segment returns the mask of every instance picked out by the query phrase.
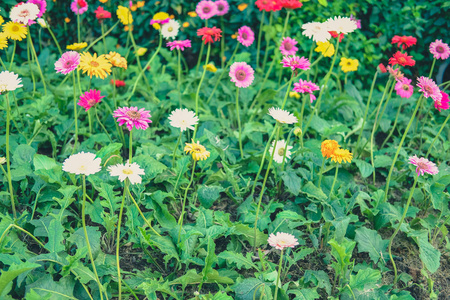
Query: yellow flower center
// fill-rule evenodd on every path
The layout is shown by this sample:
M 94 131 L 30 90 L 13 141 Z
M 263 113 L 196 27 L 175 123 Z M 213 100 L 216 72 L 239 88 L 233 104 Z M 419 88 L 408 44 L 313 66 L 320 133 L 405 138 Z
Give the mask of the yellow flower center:
M 280 156 L 284 156 L 285 152 L 285 148 L 280 148 L 278 151 L 278 155 Z
M 99 63 L 95 61 L 91 61 L 90 64 L 91 66 L 95 68 L 99 67 Z
M 11 29 L 13 32 L 17 32 L 20 31 L 20 27 L 17 25 L 13 25 L 11 28 Z
M 122 174 L 129 175 L 133 174 L 133 171 L 130 169 L 124 169 L 122 172 L 124 173 Z
M 168 32 L 172 32 L 173 30 L 172 26 L 171 28 L 170 26 L 167 30 Z

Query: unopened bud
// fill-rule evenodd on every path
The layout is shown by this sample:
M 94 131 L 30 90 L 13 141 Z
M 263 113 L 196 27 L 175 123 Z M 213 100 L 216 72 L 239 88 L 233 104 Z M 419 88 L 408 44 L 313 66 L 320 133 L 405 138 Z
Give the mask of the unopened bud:
M 297 126 L 294 130 L 294 132 L 295 136 L 300 137 L 302 136 L 302 129 L 298 127 Z

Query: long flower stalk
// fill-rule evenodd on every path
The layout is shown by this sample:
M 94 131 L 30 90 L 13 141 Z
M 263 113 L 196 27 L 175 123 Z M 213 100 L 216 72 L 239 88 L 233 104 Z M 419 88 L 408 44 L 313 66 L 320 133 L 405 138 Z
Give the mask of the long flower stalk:
M 197 89 L 195 99 L 195 112 L 196 116 L 199 116 L 198 110 L 199 106 L 199 95 L 201 88 L 206 72 L 206 68 L 203 68 L 203 72 Z M 211 47 L 211 43 L 208 43 L 208 45 L 206 57 L 205 66 L 208 64 L 209 60 Z M 193 135 L 193 139 L 195 139 L 196 134 L 198 126 L 197 124 L 196 126 Z
M 31 33 L 28 25 L 28 32 L 27 37 L 29 40 L 30 46 L 35 59 L 36 59 L 36 64 L 38 68 L 43 85 L 44 89 L 44 94 L 47 95 L 47 90 L 44 76 L 41 68 L 40 65 L 36 51 L 31 38 Z
M 130 27 L 129 33 L 130 39 L 132 43 L 134 49 L 137 54 L 138 49 L 137 45 L 135 41 L 134 36 Z M 135 54 L 137 64 L 141 75 L 142 74 L 145 72 L 145 69 L 143 69 L 141 64 L 139 55 Z M 150 85 L 148 81 L 147 77 L 144 76 L 144 80 L 147 86 L 147 88 L 150 88 Z M 139 78 L 138 78 L 136 82 L 140 81 L 139 80 Z M 160 40 L 162 35 L 160 33 Z
M 394 123 L 392 126 L 392 128 L 389 133 L 388 135 L 382 144 L 380 148 L 381 149 L 385 148 L 384 147 L 384 146 L 390 138 L 394 132 L 395 131 L 398 120 L 398 118 L 400 114 L 403 102 L 403 98 L 401 98 L 400 104 L 397 111 Z
M 378 70 L 377 70 L 374 75 L 372 82 L 371 88 L 369 94 L 368 100 L 367 102 L 362 124 L 361 127 L 356 144 L 356 150 L 358 150 L 359 143 L 363 132 L 366 120 L 372 97 L 373 92 L 377 77 L 378 73 Z
M 266 64 L 268 57 L 269 51 L 270 39 L 268 35 L 266 35 L 265 38 L 266 43 L 264 57 L 262 67 L 263 72 L 264 72 Z M 272 28 L 273 16 L 273 11 L 270 12 L 269 23 L 268 28 Z
M 36 81 L 33 70 L 32 71 L 32 66 L 34 59 L 32 58 L 31 51 L 30 47 L 31 48 L 29 39 L 27 37 L 27 61 L 29 68 L 30 74 L 32 79 L 33 87 L 33 96 L 36 91 Z
M 288 8 L 287 13 L 285 20 L 284 26 L 282 32 L 281 38 L 283 38 L 285 33 L 287 29 L 288 22 L 290 14 L 290 10 Z M 281 81 L 284 68 L 281 68 L 279 73 L 278 84 L 279 86 L 281 83 Z
M 256 60 L 256 65 L 257 69 L 259 67 L 260 49 L 261 40 L 263 28 L 265 15 L 265 9 L 264 11 L 263 9 L 260 23 L 260 27 L 259 29 L 257 45 Z
M 437 140 L 445 126 L 449 120 L 450 118 L 450 114 L 449 114 L 442 125 L 439 131 L 436 135 L 432 142 L 431 143 L 425 156 L 427 159 L 430 152 L 433 148 L 433 146 L 436 140 Z
M 221 67 L 223 70 L 224 66 L 224 62 L 225 63 L 224 59 L 225 55 L 225 28 L 224 23 L 223 16 L 220 16 L 221 29 L 223 34 L 223 35 L 221 38 L 221 46 L 220 57 Z
M 290 90 L 293 80 L 294 76 L 294 72 L 292 72 L 291 78 L 290 78 L 287 89 L 285 95 L 281 108 L 283 110 L 287 101 L 287 100 Z
M 131 165 L 132 161 L 132 130 L 130 130 L 129 141 L 129 162 Z
M 73 72 L 72 71 L 73 77 L 73 100 L 74 110 L 75 126 L 74 143 L 74 147 L 72 153 L 74 153 L 77 147 L 78 141 L 78 123 L 77 106 L 76 87 L 75 73 Z
M 98 115 L 97 109 L 95 105 L 94 109 L 95 115 L 97 120 L 99 124 L 100 125 L 107 136 L 111 143 L 113 143 L 113 141 L 105 127 L 102 123 Z
M 9 67 L 9 71 L 11 71 L 14 60 L 16 49 L 16 40 L 14 40 L 14 44 L 11 58 Z
M 324 156 L 322 162 L 321 167 L 319 173 L 318 189 L 319 188 L 321 187 L 321 183 L 323 175 L 323 171 L 325 164 L 326 159 Z
M 153 231 L 153 233 L 160 237 L 162 236 L 153 228 L 153 227 L 149 221 L 145 217 L 143 213 L 139 207 L 139 206 L 132 195 L 129 188 L 126 190 L 128 191 L 128 195 L 137 209 L 140 215 L 149 228 Z
M 278 272 L 276 284 L 275 289 L 274 298 L 272 299 L 277 300 L 279 286 L 280 282 L 280 278 L 282 269 L 283 255 L 284 249 L 282 249 L 281 252 L 279 261 Z
M 59 43 L 50 27 L 51 26 L 47 24 L 47 28 L 52 38 L 55 43 L 55 44 L 57 47 L 60 54 L 61 57 L 63 53 L 59 44 Z
M 239 87 L 237 87 L 236 90 L 236 114 L 238 123 L 239 137 L 239 146 L 241 157 L 241 159 L 244 159 L 244 156 L 242 144 L 242 140 L 241 136 L 242 134 L 240 117 L 239 112 Z
M 11 113 L 11 109 L 10 107 L 8 94 L 5 94 L 5 99 L 7 116 L 6 125 L 6 157 L 7 175 L 9 191 L 12 211 L 15 220 L 17 216 L 16 212 L 14 196 L 14 192 L 12 184 L 12 178 L 10 166 L 11 162 L 10 161 L 10 133 Z
M 180 49 L 177 49 L 177 68 L 178 66 L 177 75 L 177 88 L 179 96 L 179 107 L 181 110 L 182 106 L 182 101 L 181 82 L 181 74 L 182 70 L 181 63 L 181 53 Z
M 331 200 L 331 198 L 334 188 L 337 178 L 338 174 L 339 166 L 339 164 L 336 164 L 336 167 L 334 179 L 331 187 L 329 196 L 329 200 Z
M 172 157 L 173 155 L 172 162 L 172 168 L 176 167 L 175 166 L 175 158 L 177 150 L 182 138 L 182 131 L 180 131 L 180 134 L 177 140 L 177 143 L 174 149 L 173 153 Z
M 121 286 L 121 279 L 120 258 L 119 254 L 120 244 L 120 233 L 123 211 L 125 200 L 127 193 L 129 181 L 127 178 L 124 185 L 124 190 L 120 208 L 117 227 L 116 248 L 116 260 L 118 279 L 118 299 L 121 300 L 121 293 L 122 295 Z
M 182 211 L 181 213 L 178 221 L 179 227 L 178 237 L 177 244 L 180 242 L 183 220 L 185 212 L 186 201 L 188 192 L 191 185 L 193 181 L 194 177 L 196 164 L 196 160 L 194 160 L 191 176 L 188 186 L 186 188 L 183 200 L 182 207 Z

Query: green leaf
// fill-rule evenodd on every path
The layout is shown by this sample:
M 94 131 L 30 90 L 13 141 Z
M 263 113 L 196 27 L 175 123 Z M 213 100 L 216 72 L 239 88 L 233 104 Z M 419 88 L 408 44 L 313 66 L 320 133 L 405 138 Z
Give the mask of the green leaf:
M 172 229 L 177 227 L 177 222 L 170 212 L 168 210 L 167 206 L 164 202 L 164 199 L 169 198 L 169 201 L 174 201 L 173 195 L 170 193 L 166 193 L 158 190 L 150 195 L 150 196 L 153 201 L 154 214 L 156 219 L 161 226 L 168 229 Z
M 301 192 L 306 193 L 309 198 L 313 198 L 324 201 L 325 200 L 329 197 L 319 188 L 315 186 L 312 182 L 307 182 L 309 183 L 305 184 L 301 190 Z
M 233 232 L 235 235 L 239 235 L 242 239 L 247 241 L 248 242 L 252 245 L 254 244 L 254 228 L 251 228 L 247 225 L 242 224 L 238 224 L 233 227 Z M 257 229 L 256 240 L 256 246 L 259 246 L 263 244 L 267 243 L 267 241 L 268 235 L 262 232 Z
M 140 228 L 139 228 L 141 233 L 144 237 L 146 242 L 150 245 L 159 248 L 161 252 L 166 254 L 164 257 L 165 262 L 167 263 L 171 258 L 175 258 L 178 262 L 180 260 L 176 249 L 175 246 L 170 238 L 165 236 L 158 236 L 153 234 L 151 235 L 147 235 L 144 229 Z
M 419 252 L 419 256 L 422 261 L 430 273 L 435 273 L 438 269 L 440 265 L 440 258 L 441 254 L 439 250 L 435 249 L 427 240 L 424 240 L 420 239 L 419 246 L 420 250 Z
M 281 176 L 283 181 L 289 192 L 296 196 L 300 193 L 301 185 L 301 178 L 297 176 L 297 174 L 291 169 L 288 170 L 283 172 L 282 171 Z
M 304 283 L 312 282 L 314 284 L 319 288 L 324 288 L 327 293 L 327 294 L 331 294 L 331 287 L 330 280 L 328 274 L 321 270 L 314 271 L 312 270 L 306 270 L 303 280 L 304 280 Z
M 358 244 L 358 252 L 368 252 L 370 257 L 373 262 L 377 263 L 380 259 L 387 258 L 387 254 L 386 249 L 389 243 L 389 240 L 383 240 L 381 236 L 375 230 L 371 230 L 365 227 L 361 227 L 356 230 L 355 240 Z
M 87 236 L 88 234 L 89 241 L 94 258 L 99 254 L 100 250 L 100 242 L 101 232 L 99 232 L 97 227 L 86 226 Z M 73 243 L 80 249 L 84 247 L 87 247 L 87 245 L 84 233 L 83 228 L 78 228 L 73 234 L 72 233 L 68 239 L 67 237 L 67 241 Z
M 242 269 L 243 268 L 249 270 L 247 269 L 252 269 L 259 270 L 257 266 L 257 265 L 252 262 L 252 255 L 249 251 L 245 257 L 244 256 L 244 255 L 240 253 L 236 252 L 228 251 L 227 250 L 222 252 L 218 255 L 218 258 L 226 260 L 228 265 L 235 264 L 238 269 Z
M 317 292 L 317 288 L 313 289 L 307 288 L 309 289 L 292 290 L 288 290 L 288 294 L 293 294 L 297 297 L 294 298 L 294 300 L 306 300 L 319 299 L 320 297 L 320 296 Z
M 59 281 L 55 282 L 50 274 L 46 274 L 40 277 L 37 281 L 27 285 L 27 290 L 29 291 L 33 290 L 42 297 L 46 297 L 50 293 L 52 296 L 48 299 L 55 300 L 66 300 L 68 299 L 77 300 L 73 294 L 75 283 L 73 277 L 67 276 L 60 279 Z M 94 293 L 93 297 L 97 296 Z
M 373 166 L 370 164 L 364 161 L 359 159 L 355 159 L 354 161 L 359 169 L 360 172 L 362 177 L 365 178 L 371 175 L 374 170 Z
M 112 143 L 108 145 L 104 147 L 103 147 L 96 153 L 96 157 L 101 158 L 103 163 L 105 163 L 107 159 L 109 159 L 110 156 L 115 155 L 120 155 L 120 149 L 122 148 L 122 144 L 120 143 Z
M 62 251 L 66 250 L 65 249 L 64 245 L 62 243 L 64 239 L 63 232 L 64 234 L 64 228 L 59 220 L 53 219 L 50 223 L 48 229 L 49 233 L 48 234 L 48 243 L 44 245 L 47 250 L 51 253 L 56 253 Z
M 268 285 L 264 282 L 256 278 L 247 278 L 242 281 L 234 286 L 235 296 L 235 300 L 247 300 L 260 299 L 263 290 L 266 295 L 266 297 L 270 295 L 271 297 L 271 293 L 270 288 L 268 289 L 270 292 L 268 293 L 266 292 Z
M 42 266 L 40 265 L 35 263 L 25 262 L 24 263 L 18 264 L 13 263 L 9 268 L 7 271 L 2 270 L 2 272 L 0 276 L 0 298 L 4 297 L 6 293 L 7 293 L 5 289 L 9 283 L 13 281 L 16 277 L 23 273 L 33 269 Z
M 370 268 L 365 268 L 367 269 L 359 270 L 358 272 L 354 277 L 353 274 L 350 278 L 350 286 L 354 289 L 362 290 L 376 288 L 377 284 L 381 279 L 381 273 L 379 270 L 375 270 Z
M 35 170 L 35 174 L 39 176 L 45 181 L 51 183 L 62 183 L 62 176 L 63 174 L 61 165 L 57 164 L 54 159 L 48 157 L 44 155 L 35 154 L 33 161 Z
M 216 200 L 220 197 L 220 193 L 224 191 L 225 190 L 223 187 L 219 186 L 213 186 L 201 185 L 197 192 L 200 203 L 207 209 L 211 207 Z
M 389 167 L 391 166 L 393 161 L 391 157 L 390 156 L 382 155 L 376 155 L 374 159 L 374 164 L 375 168 L 384 168 Z
M 161 299 L 157 297 L 156 292 L 164 293 L 169 295 L 175 298 L 175 299 L 179 299 L 176 293 L 172 291 L 171 287 L 169 286 L 169 282 L 166 281 L 162 278 L 159 280 L 153 279 L 148 279 L 143 283 L 138 286 L 139 289 L 142 289 L 149 300 L 154 300 Z
M 328 4 L 327 0 L 318 0 L 319 4 L 320 4 L 325 7 L 329 6 L 328 5 Z
M 205 282 L 207 278 L 207 274 L 211 272 L 213 270 L 212 268 L 213 264 L 217 261 L 217 257 L 215 254 L 215 248 L 216 246 L 213 239 L 210 236 L 208 239 L 207 251 L 207 255 L 205 259 L 205 265 L 202 271 L 203 279 Z

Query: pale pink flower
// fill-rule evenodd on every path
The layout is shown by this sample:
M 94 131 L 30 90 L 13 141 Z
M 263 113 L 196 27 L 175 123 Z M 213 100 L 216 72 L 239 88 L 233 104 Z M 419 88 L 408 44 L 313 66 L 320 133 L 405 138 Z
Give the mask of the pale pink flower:
M 449 95 L 446 93 L 442 91 L 440 92 L 442 96 L 441 100 L 434 101 L 434 104 L 435 108 L 439 110 L 439 111 L 444 110 L 446 110 L 450 108 L 449 103 Z
M 87 111 L 92 107 L 101 102 L 101 99 L 105 97 L 106 96 L 102 96 L 100 91 L 99 90 L 91 89 L 92 90 L 85 92 L 82 96 L 81 94 L 80 99 L 78 103 L 78 105 L 83 107 Z
M 184 51 L 185 48 L 191 48 L 191 41 L 188 39 L 184 40 L 176 40 L 171 42 L 167 42 L 166 46 L 171 48 L 170 49 L 172 52 L 174 49 L 178 49 L 179 50 Z
M 282 54 L 282 55 L 286 56 L 295 55 L 298 49 L 298 48 L 294 46 L 298 43 L 296 40 L 289 37 L 285 37 L 282 41 L 280 46 L 280 50 Z
M 254 79 L 254 71 L 251 66 L 244 62 L 236 62 L 232 64 L 230 68 L 229 75 L 231 77 L 231 81 L 234 82 L 237 87 L 241 88 L 245 88 L 249 86 L 250 86 Z
M 142 107 L 139 111 L 137 107 L 122 107 L 114 111 L 114 116 L 119 123 L 119 127 L 125 124 L 130 132 L 133 128 L 133 125 L 136 129 L 140 129 L 144 130 L 148 128 L 148 123 L 153 123 L 150 119 L 151 115 L 150 116 L 150 111 L 146 111 Z
M 69 51 L 64 53 L 63 53 L 61 57 L 58 61 L 55 62 L 55 69 L 57 73 L 61 73 L 65 75 L 71 72 L 77 68 L 80 62 L 80 55 L 78 52 L 74 51 Z
M 435 59 L 439 59 L 446 60 L 450 55 L 450 48 L 448 44 L 442 42 L 442 40 L 435 40 L 437 41 L 431 43 L 429 49 Z
M 286 56 L 282 59 L 281 63 L 283 64 L 283 67 L 289 67 L 294 71 L 297 69 L 307 70 L 310 69 L 310 63 L 308 59 L 304 57 L 300 57 L 293 55 L 295 56 L 288 57 L 290 56 Z
M 212 1 L 207 0 L 203 0 L 199 2 L 196 7 L 196 12 L 201 19 L 208 19 L 216 15 L 217 14 L 217 10 L 216 3 L 215 3 Z
M 440 92 L 439 88 L 433 80 L 429 78 L 422 76 L 418 79 L 418 81 L 417 86 L 420 88 L 419 91 L 422 92 L 424 97 L 427 98 L 431 97 L 434 101 L 439 101 L 442 99 L 442 95 Z
M 293 91 L 300 93 L 308 93 L 310 94 L 310 98 L 311 104 L 316 98 L 313 94 L 313 92 L 318 90 L 320 89 L 318 85 L 315 84 L 310 81 L 307 81 L 300 79 L 298 83 L 294 83 L 294 86 Z
M 284 250 L 284 248 L 293 248 L 298 245 L 299 245 L 298 240 L 292 235 L 287 233 L 279 232 L 275 235 L 272 233 L 269 235 L 268 242 L 270 246 L 274 247 L 279 250 Z
M 246 26 L 242 26 L 242 27 L 238 29 L 238 34 L 237 39 L 240 43 L 246 47 L 249 47 L 254 42 L 255 38 L 254 32 L 252 31 L 250 27 Z
M 215 1 L 217 12 L 216 10 L 216 15 L 221 16 L 227 14 L 229 10 L 229 5 L 227 1 L 225 0 L 218 0 L 216 1 Z
M 403 98 L 409 98 L 412 96 L 413 92 L 413 86 L 410 84 L 412 80 L 405 77 L 401 80 L 398 80 L 395 86 L 396 94 Z
M 416 168 L 416 172 L 418 176 L 423 175 L 426 173 L 433 175 L 438 174 L 439 171 L 436 165 L 432 162 L 425 158 L 419 158 L 415 155 L 410 157 L 409 158 L 409 163 L 414 165 L 418 168 Z

